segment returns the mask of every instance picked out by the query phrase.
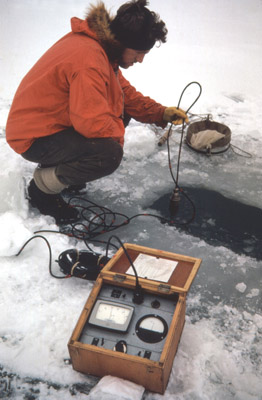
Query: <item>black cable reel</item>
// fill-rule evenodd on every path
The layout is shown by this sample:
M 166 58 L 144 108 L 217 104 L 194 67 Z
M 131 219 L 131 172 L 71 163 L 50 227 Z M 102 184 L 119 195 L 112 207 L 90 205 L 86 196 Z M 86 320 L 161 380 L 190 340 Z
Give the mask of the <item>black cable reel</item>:
M 65 251 L 60 254 L 57 261 L 61 271 L 68 276 L 72 276 L 88 280 L 96 280 L 100 272 L 110 259 L 109 257 L 101 255 L 94 254 L 88 251 L 83 250 L 79 251 L 76 249 L 70 249 Z

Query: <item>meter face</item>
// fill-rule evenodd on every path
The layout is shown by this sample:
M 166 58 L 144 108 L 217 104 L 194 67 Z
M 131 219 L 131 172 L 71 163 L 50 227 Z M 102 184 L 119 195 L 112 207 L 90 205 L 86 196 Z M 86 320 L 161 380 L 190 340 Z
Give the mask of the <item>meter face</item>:
M 149 317 L 143 319 L 140 324 L 140 328 L 150 331 L 152 331 L 160 333 L 164 333 L 165 328 L 164 324 L 160 319 L 153 316 L 149 316 Z
M 108 321 L 113 322 L 113 323 L 122 325 L 126 323 L 127 320 L 131 310 L 130 309 L 123 306 L 111 304 L 107 302 L 101 302 L 97 310 L 96 314 L 96 318 L 103 321 Z
M 137 321 L 136 326 L 136 333 L 140 340 L 147 343 L 157 343 L 163 340 L 166 336 L 168 332 L 168 326 L 166 321 L 160 315 L 149 314 L 142 317 Z
M 97 300 L 89 318 L 89 323 L 98 327 L 124 332 L 126 332 L 128 328 L 130 322 L 134 311 L 134 307 L 120 303 L 103 300 Z

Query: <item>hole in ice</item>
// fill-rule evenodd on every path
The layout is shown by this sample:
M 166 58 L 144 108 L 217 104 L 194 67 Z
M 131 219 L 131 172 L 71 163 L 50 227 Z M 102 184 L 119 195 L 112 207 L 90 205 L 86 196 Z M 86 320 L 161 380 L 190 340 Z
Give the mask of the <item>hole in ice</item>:
M 262 248 L 261 244 L 262 236 L 262 210 L 258 208 L 228 198 L 215 191 L 202 188 L 186 187 L 182 188 L 194 203 L 196 208 L 196 215 L 194 221 L 187 226 L 178 227 L 178 228 L 204 240 L 209 244 L 216 246 L 224 246 L 239 254 L 244 254 L 257 259 L 262 259 Z M 185 197 L 181 194 L 178 212 L 174 220 L 179 222 L 183 222 L 189 220 L 192 214 L 192 207 Z M 172 193 L 172 189 L 169 194 L 165 194 L 153 203 L 150 208 L 157 211 L 164 217 L 169 218 L 169 201 Z

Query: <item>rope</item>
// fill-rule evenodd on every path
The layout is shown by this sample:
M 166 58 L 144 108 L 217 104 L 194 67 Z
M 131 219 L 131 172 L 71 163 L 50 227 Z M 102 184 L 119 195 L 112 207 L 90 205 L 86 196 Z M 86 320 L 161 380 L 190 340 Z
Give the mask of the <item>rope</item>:
M 239 156 L 246 158 L 253 158 L 253 155 L 250 153 L 232 144 L 230 144 L 230 146 L 233 152 Z M 246 154 L 246 156 L 238 153 L 234 150 L 234 148 Z

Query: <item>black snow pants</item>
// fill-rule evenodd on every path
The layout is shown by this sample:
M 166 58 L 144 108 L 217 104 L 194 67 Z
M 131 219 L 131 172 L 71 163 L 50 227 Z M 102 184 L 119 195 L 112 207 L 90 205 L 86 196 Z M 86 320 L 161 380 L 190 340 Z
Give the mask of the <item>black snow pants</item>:
M 36 139 L 28 150 L 22 154 L 23 158 L 32 162 L 38 163 L 41 168 L 56 166 L 56 175 L 61 182 L 66 185 L 78 185 L 95 180 L 112 173 L 117 169 L 121 162 L 123 154 L 122 146 L 117 142 L 111 138 L 87 138 L 77 132 L 72 127 L 51 135 Z

